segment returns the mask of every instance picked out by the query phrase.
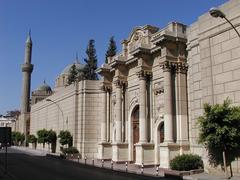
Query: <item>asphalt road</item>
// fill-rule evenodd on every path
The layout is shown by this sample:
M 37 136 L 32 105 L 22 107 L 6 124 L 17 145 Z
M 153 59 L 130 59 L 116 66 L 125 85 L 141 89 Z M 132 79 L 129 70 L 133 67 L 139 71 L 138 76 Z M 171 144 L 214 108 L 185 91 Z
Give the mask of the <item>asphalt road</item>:
M 124 173 L 115 172 L 110 170 L 106 170 L 98 168 L 90 167 L 82 165 L 72 162 L 64 160 L 49 157 L 41 156 L 33 156 L 24 154 L 17 150 L 9 148 L 8 161 L 8 167 L 9 179 L 20 180 L 86 180 L 118 180 L 128 180 L 157 179 L 153 178 L 143 177 L 135 175 L 131 175 Z M 4 166 L 3 161 L 4 163 L 4 154 L 2 149 L 0 155 L 0 165 L 1 169 L 0 171 L 3 175 L 2 171 Z M 0 179 L 7 179 L 6 177 L 0 176 Z M 165 178 L 156 178 L 159 179 L 167 179 Z

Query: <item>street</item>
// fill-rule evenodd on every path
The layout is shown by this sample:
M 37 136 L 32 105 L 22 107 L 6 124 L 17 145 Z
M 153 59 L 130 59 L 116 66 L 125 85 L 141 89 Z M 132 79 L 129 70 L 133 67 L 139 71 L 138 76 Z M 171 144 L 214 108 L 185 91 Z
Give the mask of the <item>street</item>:
M 152 177 L 143 177 L 135 175 L 131 175 L 114 171 L 108 170 L 92 167 L 86 166 L 72 162 L 64 160 L 43 156 L 34 156 L 25 154 L 18 150 L 9 148 L 8 151 L 8 171 L 10 179 L 21 180 L 40 180 L 44 179 L 49 180 L 66 180 L 93 179 L 113 180 L 111 179 L 118 180 L 126 180 L 149 179 L 156 179 Z M 4 164 L 4 152 L 2 149 L 0 152 L 0 163 L 1 168 L 0 173 L 3 174 Z M 159 178 L 158 179 L 167 179 L 165 178 Z

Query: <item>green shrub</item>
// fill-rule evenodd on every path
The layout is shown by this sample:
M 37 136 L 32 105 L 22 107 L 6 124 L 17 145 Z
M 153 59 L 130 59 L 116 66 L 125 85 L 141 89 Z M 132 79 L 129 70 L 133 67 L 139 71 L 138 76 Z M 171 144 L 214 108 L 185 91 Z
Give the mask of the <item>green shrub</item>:
M 35 135 L 28 135 L 28 140 L 27 138 L 28 143 L 36 143 L 37 141 L 37 139 Z
M 69 147 L 67 148 L 62 148 L 62 150 L 61 150 L 63 154 L 75 154 L 79 153 L 79 152 L 76 147 Z
M 61 130 L 58 136 L 59 139 L 60 137 L 59 143 L 60 141 L 60 144 L 64 146 L 64 145 L 68 145 L 68 147 L 71 147 L 72 145 L 73 138 L 70 132 L 66 130 L 67 131 Z
M 25 135 L 23 133 L 17 132 L 12 132 L 12 141 L 14 145 L 16 145 L 23 144 L 23 143 L 25 139 Z
M 203 168 L 203 162 L 200 156 L 191 154 L 185 154 L 177 156 L 175 158 L 171 160 L 170 164 L 170 168 L 174 170 L 184 171 L 188 171 L 190 170 Z
M 38 143 L 43 143 L 43 146 L 45 146 L 45 144 L 47 141 L 48 135 L 48 131 L 45 129 L 41 129 L 43 130 L 39 130 L 37 131 L 38 139 Z
M 52 130 L 51 130 L 47 131 L 47 133 L 46 142 L 50 144 L 55 143 L 56 143 L 57 137 L 56 132 Z

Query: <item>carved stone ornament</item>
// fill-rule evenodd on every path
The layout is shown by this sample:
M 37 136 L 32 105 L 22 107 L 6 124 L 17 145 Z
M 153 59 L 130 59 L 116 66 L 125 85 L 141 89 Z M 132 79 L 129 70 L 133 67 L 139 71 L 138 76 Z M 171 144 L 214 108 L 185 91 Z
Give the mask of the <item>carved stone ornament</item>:
M 165 93 L 164 92 L 164 88 L 162 87 L 158 89 L 155 89 L 154 94 L 157 95 Z
M 111 92 L 112 90 L 112 86 L 108 85 L 103 85 L 102 84 L 101 89 L 106 92 Z
M 164 88 L 163 81 L 161 81 L 154 84 L 154 89 L 153 92 L 154 90 L 154 95 L 159 95 L 164 93 Z
M 182 73 L 186 74 L 188 69 L 188 64 L 184 62 L 179 62 L 175 64 L 175 69 L 177 73 Z
M 142 79 L 142 78 L 146 79 L 144 78 L 152 78 L 152 72 L 150 71 L 145 70 L 141 70 L 136 73 L 138 77 L 138 78 Z
M 120 88 L 124 86 L 127 86 L 127 81 L 119 79 L 118 78 L 115 82 L 114 80 L 114 83 L 116 87 L 120 87 Z
M 166 61 L 162 63 L 161 62 L 160 66 L 163 70 L 164 72 L 171 71 L 172 71 L 172 70 L 177 72 L 178 73 L 187 73 L 188 68 L 188 64 L 184 62 L 172 62 Z
M 161 62 L 160 66 L 163 70 L 164 72 L 168 72 L 172 70 L 173 68 L 172 62 L 166 61 L 162 63 Z

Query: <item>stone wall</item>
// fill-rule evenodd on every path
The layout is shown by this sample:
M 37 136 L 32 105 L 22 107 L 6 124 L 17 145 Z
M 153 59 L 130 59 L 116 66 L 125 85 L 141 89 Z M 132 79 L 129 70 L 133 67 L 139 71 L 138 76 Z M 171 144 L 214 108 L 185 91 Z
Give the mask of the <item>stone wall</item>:
M 55 103 L 44 100 L 38 103 L 33 105 L 31 111 L 31 115 L 30 134 L 35 134 L 36 136 L 37 131 L 44 128 L 48 130 L 53 129 L 58 135 L 61 130 L 69 130 L 73 136 L 73 144 L 80 152 L 84 156 L 91 157 L 95 157 L 97 153 L 97 145 L 99 138 L 100 133 L 100 129 L 99 122 L 102 120 L 100 115 L 102 112 L 102 101 L 101 94 L 98 81 L 82 81 L 66 87 L 60 88 L 57 92 L 47 98 L 55 102 Z M 59 143 L 57 143 L 57 150 L 59 153 L 60 147 Z M 41 145 L 38 145 L 38 148 L 41 148 Z M 45 150 L 48 150 L 48 147 L 46 146 Z
M 229 97 L 232 101 L 234 105 L 240 105 L 240 39 L 230 25 L 224 19 L 211 17 L 208 12 L 199 17 L 197 21 L 190 26 L 187 31 L 188 37 L 188 62 L 189 66 L 188 77 L 188 85 L 189 119 L 190 119 L 189 123 L 191 150 L 194 153 L 198 153 L 207 161 L 206 153 L 202 147 L 202 146 L 197 143 L 199 130 L 196 124 L 197 119 L 203 112 L 203 103 L 209 103 L 214 104 L 219 103 L 223 103 L 223 100 Z M 231 0 L 220 6 L 219 9 L 225 13 L 227 18 L 231 21 L 240 33 L 240 0 Z

